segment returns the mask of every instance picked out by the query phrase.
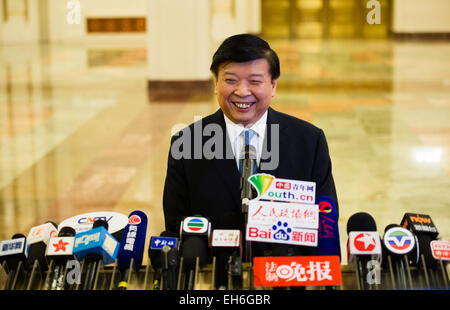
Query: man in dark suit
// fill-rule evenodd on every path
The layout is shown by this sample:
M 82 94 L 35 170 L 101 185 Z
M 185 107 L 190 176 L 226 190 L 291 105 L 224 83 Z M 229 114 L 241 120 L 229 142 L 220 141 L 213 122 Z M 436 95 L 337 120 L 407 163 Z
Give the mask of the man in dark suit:
M 276 91 L 276 85 L 280 72 L 278 56 L 265 41 L 256 36 L 244 34 L 230 37 L 223 42 L 214 55 L 211 69 L 215 78 L 215 93 L 220 107 L 218 111 L 192 124 L 172 137 L 163 200 L 166 230 L 176 233 L 179 229 L 181 220 L 186 216 L 199 215 L 207 217 L 211 220 L 213 229 L 221 228 L 244 229 L 245 225 L 242 214 L 240 188 L 239 157 L 242 151 L 244 140 L 255 146 L 257 155 L 258 171 L 270 174 L 278 178 L 316 182 L 316 196 L 328 195 L 338 204 L 326 139 L 322 130 L 309 123 L 270 108 L 270 102 Z M 257 246 L 254 255 L 277 254 L 269 251 L 274 246 L 261 244 Z M 300 254 L 311 253 L 311 249 L 301 249 L 307 247 L 296 247 L 293 251 L 291 246 L 291 254 Z M 251 137 L 243 135 L 244 131 L 250 129 Z

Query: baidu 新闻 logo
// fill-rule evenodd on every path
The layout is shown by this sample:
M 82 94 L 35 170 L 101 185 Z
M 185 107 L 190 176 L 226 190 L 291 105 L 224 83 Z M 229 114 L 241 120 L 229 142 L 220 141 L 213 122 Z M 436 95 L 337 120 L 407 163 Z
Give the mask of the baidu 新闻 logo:
M 272 228 L 275 232 L 274 231 L 273 237 L 275 240 L 286 241 L 288 241 L 292 232 L 292 229 L 289 227 L 287 222 L 282 223 L 281 221 L 278 221 L 277 224 L 272 226 Z

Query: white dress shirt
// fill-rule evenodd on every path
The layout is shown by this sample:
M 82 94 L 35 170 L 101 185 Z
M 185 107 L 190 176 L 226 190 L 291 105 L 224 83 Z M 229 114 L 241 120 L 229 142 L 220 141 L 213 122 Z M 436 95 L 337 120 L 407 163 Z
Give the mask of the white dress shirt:
M 264 139 L 266 127 L 267 116 L 268 112 L 266 111 L 260 119 L 256 123 L 249 127 L 245 127 L 242 125 L 233 123 L 224 113 L 224 117 L 227 131 L 231 144 L 233 152 L 235 156 L 237 166 L 239 169 L 239 158 L 242 149 L 244 145 L 244 136 L 242 132 L 247 129 L 251 129 L 257 134 L 254 134 L 250 141 L 250 144 L 255 147 L 257 155 L 257 161 L 258 167 L 260 162 Z

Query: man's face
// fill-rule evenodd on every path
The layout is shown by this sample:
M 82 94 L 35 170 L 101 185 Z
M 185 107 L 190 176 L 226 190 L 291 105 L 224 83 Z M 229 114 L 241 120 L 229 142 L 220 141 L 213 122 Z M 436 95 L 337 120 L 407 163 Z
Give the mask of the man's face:
M 256 60 L 240 63 L 233 62 L 229 63 L 221 64 L 218 71 L 218 76 L 215 82 L 215 93 L 217 97 L 219 105 L 226 116 L 235 123 L 247 126 L 254 124 L 261 118 L 270 105 L 271 99 L 275 94 L 277 80 L 272 81 L 267 60 L 263 59 Z

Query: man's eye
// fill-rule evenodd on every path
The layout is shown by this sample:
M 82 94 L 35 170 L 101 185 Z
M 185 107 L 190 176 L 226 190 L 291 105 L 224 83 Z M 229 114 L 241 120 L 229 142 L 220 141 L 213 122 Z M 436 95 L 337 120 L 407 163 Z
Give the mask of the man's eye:
M 229 84 L 233 83 L 236 83 L 236 80 L 232 79 L 225 79 L 226 84 L 227 83 L 231 83 Z
M 257 85 L 262 83 L 262 81 L 258 80 L 251 80 L 250 83 L 254 85 Z

